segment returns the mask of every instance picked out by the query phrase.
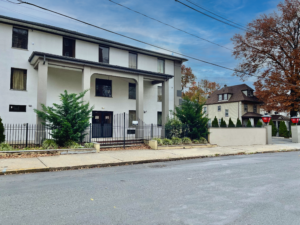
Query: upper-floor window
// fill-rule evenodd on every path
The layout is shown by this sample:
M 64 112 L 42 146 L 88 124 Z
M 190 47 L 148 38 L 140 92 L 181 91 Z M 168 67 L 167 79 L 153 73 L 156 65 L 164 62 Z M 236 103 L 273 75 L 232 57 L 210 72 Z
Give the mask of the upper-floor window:
M 158 86 L 158 102 L 162 102 L 162 86 Z
M 112 82 L 111 80 L 97 79 L 96 80 L 96 96 L 107 97 L 112 97 Z
M 12 68 L 11 71 L 11 78 L 10 89 L 15 90 L 26 90 L 27 76 L 27 70 L 22 69 L 18 69 Z
M 224 94 L 224 100 L 228 100 L 228 94 Z
M 129 68 L 137 69 L 137 54 L 135 53 L 129 53 Z
M 229 110 L 227 109 L 225 109 L 225 117 L 228 117 L 229 115 Z
M 17 48 L 26 49 L 28 48 L 28 30 L 14 27 L 13 29 L 12 46 L 13 47 Z
M 257 105 L 254 105 L 253 108 L 253 112 L 256 113 L 257 113 Z
M 219 101 L 223 100 L 222 99 L 222 95 L 219 95 Z
M 110 64 L 109 63 L 109 48 L 104 46 L 99 46 L 99 62 L 104 63 Z
M 136 99 L 136 84 L 134 83 L 129 83 L 129 99 Z
M 253 95 L 253 91 L 251 90 L 247 90 L 247 95 L 248 97 L 252 97 Z
M 246 104 L 244 104 L 244 112 L 248 112 L 248 105 Z
M 203 107 L 203 111 L 206 115 L 207 111 L 207 107 Z
M 220 101 L 224 100 L 228 100 L 228 94 L 226 93 L 227 94 L 222 94 L 218 95 L 218 100 Z
M 162 59 L 158 59 L 158 73 L 165 73 L 165 61 Z
M 218 110 L 220 113 L 221 109 L 221 106 L 218 106 Z
M 74 59 L 75 55 L 75 40 L 73 39 L 65 38 L 64 36 L 63 41 L 63 56 L 73 57 Z

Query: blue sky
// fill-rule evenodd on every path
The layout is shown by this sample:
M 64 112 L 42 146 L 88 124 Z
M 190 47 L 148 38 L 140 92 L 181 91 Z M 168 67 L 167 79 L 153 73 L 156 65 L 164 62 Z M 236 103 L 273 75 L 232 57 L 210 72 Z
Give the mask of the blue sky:
M 214 63 L 231 68 L 235 68 L 238 63 L 234 58 L 229 50 L 224 49 L 178 31 L 135 13 L 113 3 L 108 0 L 27 0 L 27 1 L 77 18 L 146 42 Z M 149 1 L 133 0 L 113 0 L 119 3 L 169 24 L 229 48 L 233 47 L 231 39 L 235 33 L 242 33 L 244 32 L 214 20 L 192 10 L 178 3 L 174 0 L 153 0 Z M 71 20 L 27 5 L 16 5 L 9 3 L 4 0 L 0 0 L 0 14 L 27 20 L 48 24 L 73 30 L 132 45 L 170 54 L 171 53 L 124 38 Z M 240 24 L 245 25 L 250 22 L 261 14 L 276 11 L 276 7 L 281 0 L 193 0 L 193 2 Z M 233 85 L 243 83 L 239 78 L 232 76 L 232 71 L 225 70 L 214 66 L 198 62 L 191 59 L 185 64 L 192 68 L 198 80 L 207 79 L 211 81 L 215 81 L 221 84 Z M 252 86 L 254 80 L 253 78 L 245 82 L 249 85 Z M 185 0 L 180 1 L 189 4 Z

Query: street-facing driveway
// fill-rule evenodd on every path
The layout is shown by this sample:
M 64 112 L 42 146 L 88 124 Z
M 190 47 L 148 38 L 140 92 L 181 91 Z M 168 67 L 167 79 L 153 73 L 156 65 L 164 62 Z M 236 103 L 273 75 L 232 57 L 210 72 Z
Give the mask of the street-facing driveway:
M 281 224 L 296 225 L 300 224 L 300 152 L 291 152 L 287 153 L 280 153 L 200 159 L 161 163 L 72 171 L 68 171 L 4 176 L 0 176 L 0 224 L 56 224 L 102 224 L 106 225 L 117 224 L 139 225 L 150 224 L 244 224 L 258 225 L 269 224 Z

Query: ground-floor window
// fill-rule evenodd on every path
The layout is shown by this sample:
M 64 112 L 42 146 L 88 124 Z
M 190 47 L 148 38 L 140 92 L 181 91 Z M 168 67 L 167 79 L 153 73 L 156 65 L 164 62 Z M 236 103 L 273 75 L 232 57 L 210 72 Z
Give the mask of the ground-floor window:
M 9 105 L 9 111 L 12 112 L 26 112 L 26 105 Z
M 129 113 L 129 127 L 133 126 L 132 122 L 135 121 L 136 121 L 136 111 L 134 110 L 130 110 Z
M 158 126 L 162 126 L 162 112 L 157 112 L 157 124 Z

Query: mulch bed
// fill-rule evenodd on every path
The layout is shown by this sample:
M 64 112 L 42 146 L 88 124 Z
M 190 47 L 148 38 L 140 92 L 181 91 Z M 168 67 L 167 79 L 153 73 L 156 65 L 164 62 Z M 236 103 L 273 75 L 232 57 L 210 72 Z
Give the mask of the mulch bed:
M 139 145 L 127 147 L 125 149 L 122 147 L 114 148 L 110 148 L 100 147 L 100 151 L 116 151 L 131 150 L 146 150 L 151 149 L 148 145 L 142 144 L 140 145 Z

